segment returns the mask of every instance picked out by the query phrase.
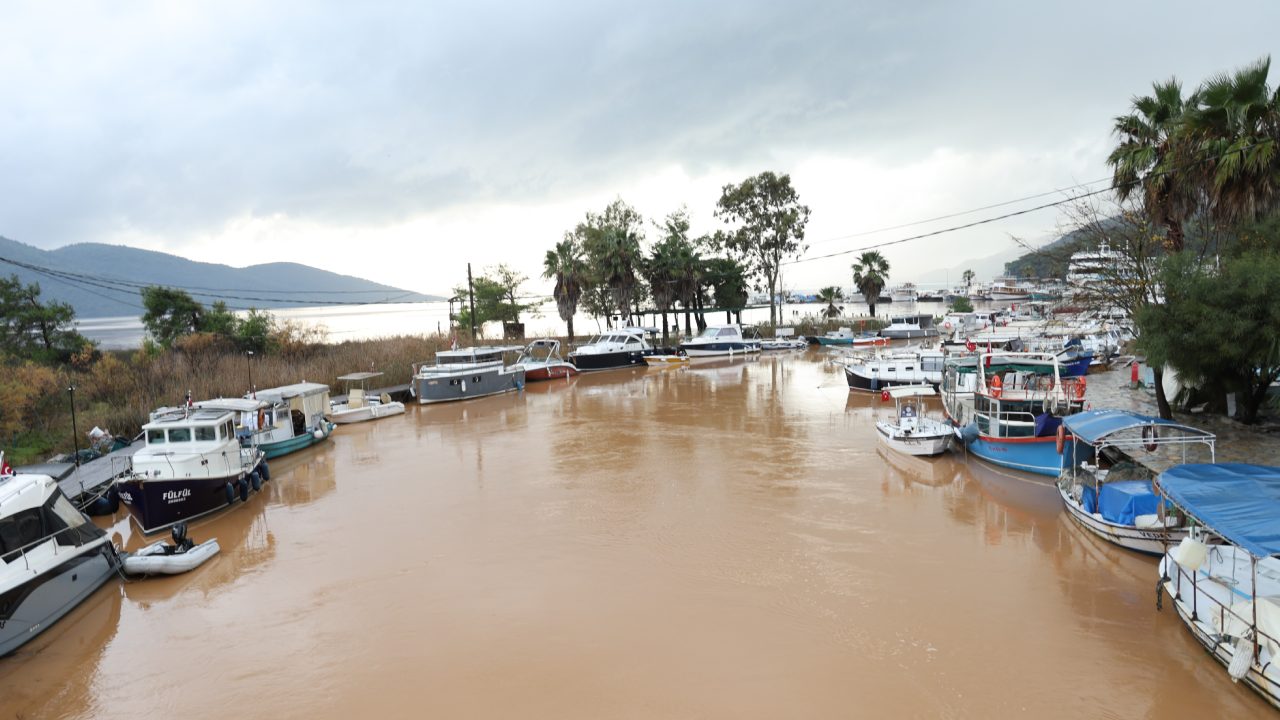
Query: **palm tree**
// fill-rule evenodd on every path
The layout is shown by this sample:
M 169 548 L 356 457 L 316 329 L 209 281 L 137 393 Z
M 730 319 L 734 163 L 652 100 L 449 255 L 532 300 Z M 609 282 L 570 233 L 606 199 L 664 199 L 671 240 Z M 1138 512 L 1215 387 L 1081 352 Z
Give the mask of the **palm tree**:
M 586 272 L 582 249 L 572 234 L 566 233 L 564 240 L 556 244 L 554 250 L 548 250 L 545 256 L 543 278 L 555 280 L 553 296 L 557 304 L 558 313 L 562 320 L 566 322 L 569 342 L 573 343 L 574 337 L 573 320 L 586 278 Z
M 1189 100 L 1190 106 L 1186 114 L 1187 129 L 1203 162 L 1193 165 L 1194 172 L 1208 196 L 1210 213 L 1217 219 L 1230 223 L 1255 220 L 1276 208 L 1280 201 L 1280 88 L 1273 91 L 1267 84 L 1270 60 L 1268 56 L 1229 75 L 1221 74 L 1206 80 Z
M 858 260 L 852 267 L 854 273 L 853 282 L 868 304 L 871 316 L 875 317 L 876 302 L 887 283 L 889 270 L 889 264 L 879 251 L 865 251 L 859 256 Z
M 649 256 L 642 259 L 641 272 L 649 286 L 655 309 L 661 313 L 663 329 L 663 345 L 669 344 L 669 330 L 668 313 L 677 296 L 678 274 L 680 270 L 678 266 L 679 238 L 668 237 L 656 243 L 651 250 Z
M 843 310 L 843 306 L 836 306 L 837 302 L 843 301 L 843 291 L 838 287 L 834 286 L 830 286 L 819 289 L 818 296 L 819 301 L 828 304 L 823 315 L 829 319 L 839 317 Z
M 703 259 L 694 244 L 685 242 L 680 244 L 672 258 L 673 275 L 676 280 L 675 287 L 676 298 L 684 309 L 686 335 L 692 335 L 691 312 L 699 297 L 705 272 Z M 679 325 L 677 316 L 677 331 Z
M 976 273 L 972 269 L 967 269 L 963 272 L 962 277 L 966 288 L 970 287 L 974 278 L 976 277 Z
M 1191 162 L 1193 154 L 1187 134 L 1183 131 L 1186 112 L 1195 101 L 1194 97 L 1183 99 L 1181 85 L 1174 77 L 1166 82 L 1153 84 L 1153 95 L 1132 98 L 1132 113 L 1114 118 L 1114 131 L 1121 141 L 1106 160 L 1113 168 L 1113 189 L 1121 202 L 1136 196 L 1141 198 L 1144 209 L 1154 224 L 1165 226 L 1171 249 L 1176 252 L 1184 247 L 1184 223 L 1196 207 L 1196 193 L 1187 173 L 1179 170 Z

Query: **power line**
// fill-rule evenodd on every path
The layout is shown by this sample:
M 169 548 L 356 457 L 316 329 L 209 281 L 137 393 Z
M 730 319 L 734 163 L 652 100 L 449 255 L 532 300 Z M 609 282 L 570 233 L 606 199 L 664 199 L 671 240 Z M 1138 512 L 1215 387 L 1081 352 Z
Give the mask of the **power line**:
M 811 243 L 815 245 L 840 240 L 861 237 L 953 218 L 1010 205 L 1073 190 L 1086 188 L 1098 183 L 1111 180 L 1111 178 L 1101 178 L 1091 181 L 1010 200 L 921 220 L 828 238 Z

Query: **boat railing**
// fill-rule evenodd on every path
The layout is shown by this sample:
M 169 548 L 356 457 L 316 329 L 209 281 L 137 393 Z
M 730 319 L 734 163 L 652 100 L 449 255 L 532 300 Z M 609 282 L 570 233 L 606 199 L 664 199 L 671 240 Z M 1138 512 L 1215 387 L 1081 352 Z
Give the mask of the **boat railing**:
M 1176 569 L 1174 577 L 1169 579 L 1174 581 L 1174 601 L 1182 601 L 1183 578 L 1188 576 L 1191 589 L 1191 618 L 1193 622 L 1203 622 L 1199 605 L 1202 598 L 1211 606 L 1203 610 L 1212 617 L 1216 615 L 1217 620 L 1216 629 L 1221 630 L 1227 627 L 1228 617 L 1235 618 L 1248 627 L 1251 633 L 1254 650 L 1253 663 L 1258 663 L 1258 652 L 1268 641 L 1274 645 L 1280 645 L 1280 639 L 1265 632 L 1258 626 L 1256 617 L 1257 587 L 1257 558 L 1251 557 L 1252 582 L 1251 591 L 1247 597 L 1254 609 L 1253 617 L 1245 617 L 1238 613 L 1209 593 L 1199 593 L 1199 571 L 1189 571 L 1171 558 L 1166 550 L 1165 570 L 1167 574 L 1170 563 Z M 1237 579 L 1207 575 L 1206 579 L 1226 586 L 1230 596 L 1235 597 L 1239 592 L 1234 587 Z M 1224 644 L 1227 636 L 1224 632 L 1208 633 L 1214 636 L 1216 644 Z M 1220 552 L 1221 545 L 1209 545 L 1209 553 Z
M 14 549 L 5 551 L 0 557 L 0 562 L 10 566 L 17 558 L 9 559 L 15 554 L 20 555 L 24 562 L 24 567 L 28 570 L 32 570 L 28 553 L 53 539 L 53 553 L 55 557 L 59 555 L 60 544 L 55 540 L 59 535 L 73 531 L 78 532 L 78 526 L 69 526 Z M 81 547 L 80 544 L 73 547 Z

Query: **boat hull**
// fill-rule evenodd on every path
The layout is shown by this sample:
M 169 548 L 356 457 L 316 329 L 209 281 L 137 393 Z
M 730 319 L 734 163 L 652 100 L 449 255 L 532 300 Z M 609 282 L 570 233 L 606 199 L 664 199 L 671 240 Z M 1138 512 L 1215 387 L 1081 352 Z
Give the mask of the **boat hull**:
M 467 400 L 515 391 L 523 389 L 526 375 L 522 367 L 516 366 L 512 369 L 496 368 L 484 368 L 462 373 L 438 374 L 415 379 L 416 393 L 420 404 L 431 404 Z
M 690 357 L 730 356 L 740 354 L 760 352 L 761 348 L 760 343 L 749 341 L 728 341 L 724 342 L 702 343 L 691 342 L 679 344 L 679 350 Z
M 315 435 L 315 431 L 306 433 L 282 440 L 259 444 L 259 448 L 264 454 L 266 459 L 273 459 L 300 450 L 327 439 L 335 426 L 331 423 L 326 423 L 319 429 L 322 434 L 318 439 Z
M 897 436 L 887 428 L 885 423 L 877 423 L 877 434 L 881 442 L 890 449 L 903 454 L 915 456 L 935 456 L 943 453 L 949 448 L 953 435 L 949 432 L 941 434 L 915 434 L 908 436 Z
M 1169 554 L 1164 554 L 1159 565 L 1160 586 L 1173 605 L 1179 617 L 1194 637 L 1215 660 L 1225 667 L 1229 667 L 1234 656 L 1235 649 L 1233 644 L 1216 633 L 1210 619 L 1214 611 L 1220 606 L 1212 601 L 1205 589 L 1196 587 L 1185 575 L 1192 572 L 1177 565 Z M 1269 663 L 1261 669 L 1255 660 L 1242 680 L 1276 709 L 1280 709 L 1280 670 L 1275 663 Z M 1252 593 L 1243 593 L 1235 601 L 1252 600 Z M 1207 580 L 1201 570 L 1201 580 Z
M 578 368 L 567 361 L 541 365 L 525 365 L 525 382 L 532 382 L 566 378 L 575 375 L 579 372 Z
M 1147 529 L 1113 523 L 1086 512 L 1061 486 L 1059 491 L 1066 509 L 1072 520 L 1085 529 L 1103 539 L 1130 550 L 1157 556 L 1163 555 L 1168 542 L 1175 545 L 1188 535 L 1187 529 L 1175 529 L 1163 530 L 1156 528 Z
M 251 487 L 249 472 L 232 476 L 171 479 L 158 478 L 146 479 L 130 476 L 118 479 L 119 497 L 145 535 L 157 532 L 182 521 L 188 521 L 223 509 L 242 496 L 242 483 L 247 487 Z M 228 500 L 227 485 L 232 487 L 232 501 Z
M 935 337 L 939 334 L 936 328 L 922 329 L 884 329 L 880 331 L 881 337 L 889 340 L 902 339 L 911 339 L 929 337 Z
M 571 353 L 568 360 L 581 372 L 588 372 L 618 369 L 645 365 L 645 359 L 646 352 L 638 350 L 583 354 Z
M 1033 438 L 996 438 L 980 435 L 968 444 L 968 450 L 983 460 L 1000 466 L 1022 471 L 1056 478 L 1060 475 L 1063 456 L 1057 453 L 1055 437 Z
M 851 390 L 867 392 L 878 392 L 891 387 L 910 385 L 928 384 L 936 388 L 939 383 L 920 377 L 898 379 L 894 378 L 869 377 L 861 374 L 847 367 L 845 371 L 847 384 Z
M 368 405 L 352 409 L 342 410 L 336 410 L 330 413 L 329 420 L 336 424 L 349 424 L 367 421 L 404 414 L 406 409 L 403 404 L 398 402 L 382 403 L 376 405 Z
M 8 655 L 35 637 L 73 609 L 115 575 L 119 561 L 110 542 L 105 540 L 94 549 L 68 558 L 65 562 L 0 595 L 0 644 L 0 656 Z

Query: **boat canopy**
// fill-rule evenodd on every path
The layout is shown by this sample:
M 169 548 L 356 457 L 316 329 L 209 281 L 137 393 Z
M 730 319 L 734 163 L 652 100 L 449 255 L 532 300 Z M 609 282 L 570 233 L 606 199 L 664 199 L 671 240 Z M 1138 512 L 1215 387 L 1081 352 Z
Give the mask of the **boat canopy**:
M 257 391 L 257 395 L 265 399 L 278 401 L 290 399 L 296 397 L 306 397 L 329 392 L 329 387 L 324 384 L 305 382 Z
M 1245 464 L 1226 463 L 1222 464 L 1187 464 L 1174 467 L 1160 474 L 1156 481 L 1161 491 L 1189 515 L 1231 543 L 1260 558 L 1280 554 L 1280 467 Z
M 891 387 L 887 391 L 893 399 L 899 399 L 913 397 L 932 396 L 936 394 L 932 386 L 926 384 L 924 385 L 917 385 L 899 386 Z
M 357 372 L 341 376 L 337 378 L 340 381 L 354 382 L 363 381 L 383 375 L 383 372 Z
M 255 412 L 259 409 L 270 407 L 270 403 L 258 399 L 244 398 L 218 398 L 214 399 L 201 401 L 194 403 L 195 407 L 204 409 L 237 412 Z
M 1213 434 L 1193 427 L 1180 424 L 1173 421 L 1116 409 L 1083 411 L 1064 418 L 1063 425 L 1079 441 L 1093 445 L 1112 435 L 1125 430 L 1154 426 L 1174 428 L 1197 439 L 1209 440 L 1215 438 Z

